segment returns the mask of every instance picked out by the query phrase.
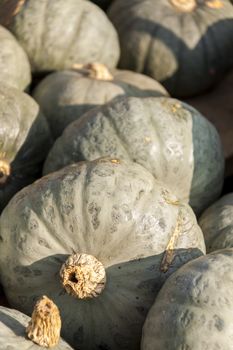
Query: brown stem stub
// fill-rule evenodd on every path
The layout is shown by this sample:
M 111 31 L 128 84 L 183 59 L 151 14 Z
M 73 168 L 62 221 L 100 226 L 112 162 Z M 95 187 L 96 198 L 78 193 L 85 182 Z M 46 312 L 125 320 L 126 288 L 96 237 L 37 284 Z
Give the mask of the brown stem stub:
M 86 254 L 72 254 L 61 267 L 60 274 L 63 286 L 68 294 L 72 295 L 77 298 L 82 299 L 90 298 L 99 296 L 103 290 L 105 286 L 106 280 L 105 268 L 94 256 Z
M 183 12 L 190 12 L 194 10 L 196 6 L 197 5 L 196 0 L 170 0 L 171 4 L 180 11 Z
M 11 171 L 10 165 L 5 159 L 1 159 L 0 157 L 0 186 L 5 184 L 6 183 L 8 178 L 9 178 Z
M 59 310 L 52 300 L 45 296 L 38 300 L 34 308 L 31 319 L 26 329 L 26 332 L 29 339 L 40 346 L 49 348 L 57 345 L 60 339 L 61 321 Z
M 80 71 L 80 73 L 81 73 L 88 76 L 89 77 L 97 80 L 101 80 L 110 81 L 114 79 L 114 78 L 106 66 L 100 63 L 91 63 L 87 64 L 74 64 L 72 68 L 74 70 Z

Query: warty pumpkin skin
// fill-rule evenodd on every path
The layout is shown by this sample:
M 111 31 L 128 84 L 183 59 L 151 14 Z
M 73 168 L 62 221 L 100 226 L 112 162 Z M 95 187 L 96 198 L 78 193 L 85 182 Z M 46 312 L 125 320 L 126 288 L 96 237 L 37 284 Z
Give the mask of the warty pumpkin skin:
M 45 347 L 38 346 L 38 345 L 33 343 L 31 340 L 27 339 L 25 329 L 30 319 L 27 315 L 24 314 L 19 311 L 0 306 L 0 349 L 5 350 L 34 350 L 45 349 Z M 60 340 L 59 344 L 52 349 L 56 350 L 73 350 L 64 340 Z
M 52 144 L 50 132 L 46 119 L 40 111 L 37 103 L 28 95 L 12 87 L 6 85 L 0 84 L 0 213 L 11 198 L 15 193 L 25 186 L 31 183 L 40 176 L 42 164 Z
M 143 328 L 143 332 L 141 350 L 176 350 L 180 349 L 205 350 L 232 350 L 233 326 L 233 274 L 232 270 L 233 258 L 233 249 L 224 249 L 196 259 L 183 266 L 166 281 L 159 293 L 154 304 L 150 310 Z
M 233 248 L 233 194 L 231 193 L 226 195 L 221 198 L 216 202 L 209 207 L 201 216 L 199 220 L 199 224 L 202 228 L 206 244 L 207 251 L 210 252 L 226 248 Z
M 196 110 L 188 105 L 177 100 L 165 97 L 151 98 L 139 98 L 122 96 L 103 106 L 88 112 L 79 119 L 68 126 L 60 138 L 56 140 L 45 162 L 44 169 L 45 174 L 61 168 L 66 165 L 83 160 L 92 160 L 102 156 L 108 156 L 134 160 L 145 167 L 158 179 L 162 181 L 181 199 L 189 203 L 198 215 L 219 196 L 222 188 L 224 167 L 224 159 L 219 136 L 213 125 Z
M 143 97 L 150 96 L 160 96 L 167 95 L 166 90 L 159 83 L 152 79 L 143 75 L 128 71 L 124 71 L 114 70 L 112 77 L 110 74 L 108 79 L 89 76 L 92 69 L 86 69 L 75 71 L 65 71 L 53 73 L 47 76 L 37 87 L 34 91 L 33 96 L 39 104 L 48 120 L 54 139 L 62 134 L 66 126 L 81 116 L 90 109 L 108 102 L 118 95 L 123 95 Z
M 108 15 L 118 31 L 121 49 L 119 68 L 133 70 L 148 75 L 161 82 L 173 97 L 186 97 L 201 93 L 209 88 L 225 74 L 233 65 L 233 7 L 227 0 L 132 0 L 116 0 L 108 10 Z
M 169 275 L 187 261 L 203 254 L 205 250 L 203 235 L 196 222 L 196 218 L 189 206 L 180 202 L 159 182 L 145 169 L 136 163 L 126 162 L 115 159 L 100 159 L 95 161 L 76 164 L 44 177 L 21 191 L 13 198 L 2 214 L 0 225 L 0 274 L 10 305 L 30 314 L 35 299 L 42 294 L 48 295 L 58 306 L 63 321 L 62 336 L 74 347 L 81 350 L 108 349 L 114 350 L 125 349 L 135 350 L 139 348 L 142 326 L 147 312 L 161 286 Z M 98 267 L 97 272 L 84 270 L 89 267 L 82 262 L 75 273 L 72 261 L 77 260 L 73 254 L 69 260 L 68 268 L 64 263 L 72 253 L 80 254 L 78 261 L 92 261 Z M 76 297 L 68 294 L 67 290 L 74 294 L 74 289 L 69 289 L 71 284 L 75 289 Z M 100 284 L 95 286 L 95 279 L 100 276 Z M 88 280 L 94 276 L 89 289 Z
M 6 29 L 0 25 L 0 40 L 1 44 L 0 57 L 0 81 L 4 83 L 19 89 L 20 90 L 25 90 L 29 85 L 31 81 L 31 73 L 30 66 L 27 55 L 11 33 Z
M 115 67 L 119 58 L 119 45 L 116 31 L 104 12 L 97 6 L 88 1 L 78 0 L 71 0 L 67 1 L 59 0 L 42 0 L 38 1 L 30 0 L 26 0 L 19 8 L 16 14 L 11 16 L 8 27 L 14 34 L 27 53 L 32 67 L 33 72 L 43 71 L 60 70 L 70 68 L 76 63 L 87 63 L 91 61 L 98 61 L 103 63 L 110 67 Z

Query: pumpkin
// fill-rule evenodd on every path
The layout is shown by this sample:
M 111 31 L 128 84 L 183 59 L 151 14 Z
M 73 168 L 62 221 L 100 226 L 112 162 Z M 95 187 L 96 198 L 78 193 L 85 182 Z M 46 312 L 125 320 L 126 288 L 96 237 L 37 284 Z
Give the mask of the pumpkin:
M 233 248 L 233 194 L 231 193 L 226 195 L 221 198 L 216 202 L 209 207 L 202 215 L 199 220 L 199 224 L 202 228 L 206 244 L 207 251 L 210 252 L 220 249 L 229 248 Z
M 203 254 L 205 250 L 203 236 L 190 207 L 180 201 L 145 169 L 136 163 L 105 158 L 89 162 L 81 162 L 44 177 L 16 194 L 2 214 L 0 225 L 0 277 L 10 304 L 26 313 L 31 313 L 35 301 L 40 295 L 45 294 L 52 298 L 59 308 L 63 322 L 62 335 L 74 348 L 82 350 L 106 349 L 117 350 L 122 349 L 135 350 L 139 348 L 142 327 L 146 314 L 162 284 L 169 275 L 187 261 Z
M 7 26 L 14 34 L 27 53 L 33 70 L 35 72 L 59 70 L 70 68 L 76 63 L 87 63 L 91 61 L 99 61 L 110 67 L 115 67 L 118 61 L 119 55 L 119 45 L 116 31 L 104 12 L 97 6 L 88 1 L 78 0 L 71 0 L 67 1 L 59 0 L 54 1 L 46 0 L 35 1 L 31 0 L 26 1 L 19 0 L 15 3 L 16 9 L 6 11 Z M 0 11 L 4 11 L 4 7 L 8 5 L 3 2 Z
M 19 350 L 34 350 L 45 349 L 45 347 L 52 347 L 50 346 L 39 346 L 35 344 L 30 340 L 26 338 L 26 333 L 25 329 L 30 321 L 30 318 L 24 314 L 16 310 L 0 306 L 0 349 Z M 44 328 L 41 329 L 44 325 L 43 321 L 53 319 L 53 317 L 57 316 L 57 312 L 56 306 L 49 299 L 44 297 L 38 303 L 35 308 L 34 315 L 31 321 L 37 321 L 37 328 L 39 332 L 34 334 L 34 339 L 41 336 L 41 332 L 43 336 Z M 58 344 L 52 349 L 57 350 L 71 350 L 72 348 L 66 343 L 61 339 Z M 37 314 L 37 319 L 35 319 L 35 316 L 38 306 L 40 307 L 40 315 Z M 50 339 L 52 333 L 48 332 L 47 338 Z M 43 322 L 40 322 L 42 318 Z M 53 329 L 53 323 L 51 328 Z
M 0 83 L 0 213 L 12 196 L 22 188 L 35 180 L 40 175 L 43 162 L 52 143 L 49 128 L 46 119 L 40 111 L 36 102 L 28 95 L 12 87 Z
M 45 162 L 44 169 L 45 174 L 61 168 L 66 165 L 83 160 L 92 160 L 102 156 L 108 156 L 134 160 L 148 169 L 157 179 L 161 180 L 182 200 L 189 203 L 197 214 L 201 212 L 220 195 L 223 181 L 224 161 L 220 140 L 215 128 L 197 111 L 188 105 L 177 100 L 164 97 L 139 98 L 122 96 L 104 106 L 88 112 L 78 120 L 70 124 L 65 130 L 61 137 L 57 139 Z
M 82 114 L 95 107 L 103 104 L 109 101 L 115 97 L 124 94 L 132 96 L 158 96 L 167 95 L 166 91 L 160 84 L 148 77 L 129 71 L 121 71 L 117 70 L 112 74 L 108 71 L 106 67 L 100 64 L 90 64 L 76 71 L 65 71 L 53 73 L 47 76 L 37 87 L 34 92 L 33 96 L 44 112 L 50 126 L 53 136 L 56 138 L 61 135 L 65 128 L 69 124 L 73 121 L 78 119 Z
M 181 97 L 190 96 L 201 93 L 210 87 L 223 76 L 226 71 L 233 67 L 233 8 L 228 0 L 140 0 L 118 0 L 114 2 L 107 13 L 118 31 L 121 49 L 120 68 L 128 69 L 148 75 L 161 82 L 172 96 Z
M 31 77 L 30 65 L 26 54 L 10 32 L 6 29 L 0 25 L 0 40 L 1 44 L 0 59 L 0 81 L 9 84 L 9 85 L 22 90 L 26 89 L 30 83 Z
M 227 249 L 218 251 L 196 259 L 183 266 L 167 280 L 156 299 L 154 304 L 150 310 L 143 328 L 143 332 L 141 350 L 172 350 L 176 349 L 209 350 L 217 349 L 222 350 L 232 350 L 233 328 L 233 280 L 232 275 L 233 253 L 233 249 Z

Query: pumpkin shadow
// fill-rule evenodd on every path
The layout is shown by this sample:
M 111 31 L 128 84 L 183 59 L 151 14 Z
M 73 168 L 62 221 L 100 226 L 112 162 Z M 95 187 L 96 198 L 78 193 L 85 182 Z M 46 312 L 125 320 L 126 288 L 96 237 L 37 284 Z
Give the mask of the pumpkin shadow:
M 2 323 L 3 324 L 10 329 L 18 337 L 22 337 L 26 339 L 25 332 L 25 325 L 24 325 L 13 317 L 1 311 L 1 308 L 0 310 L 0 327 Z
M 87 338 L 92 341 L 90 329 L 94 328 L 96 334 L 103 333 L 103 324 L 105 337 L 108 339 L 109 344 L 103 343 L 96 344 L 95 348 L 106 349 L 111 348 L 111 342 L 116 343 L 120 349 L 128 349 L 128 339 L 134 342 L 134 349 L 139 349 L 142 327 L 147 314 L 162 286 L 169 276 L 174 273 L 177 269 L 189 261 L 204 255 L 199 249 L 195 248 L 189 249 L 175 249 L 173 252 L 173 259 L 168 268 L 164 273 L 161 268 L 165 252 L 152 256 L 144 258 L 138 258 L 132 261 L 115 264 L 106 268 L 106 276 L 107 282 L 104 290 L 98 298 L 83 300 L 76 299 L 66 293 L 62 286 L 59 275 L 60 268 L 69 255 L 67 254 L 54 254 L 39 260 L 27 266 L 16 266 L 14 269 L 15 278 L 21 281 L 19 284 L 11 287 L 10 295 L 14 295 L 14 306 L 30 316 L 35 303 L 41 295 L 46 295 L 54 301 L 59 308 L 62 320 L 62 335 L 73 347 L 77 348 L 86 346 Z M 117 309 L 117 316 L 113 324 L 111 324 L 114 317 L 110 315 Z M 96 320 L 94 309 L 102 310 Z M 129 321 L 128 315 L 135 315 L 135 322 Z M 113 340 L 109 340 L 107 334 L 112 332 L 113 327 L 115 329 L 112 335 Z M 130 298 L 125 298 L 125 293 L 129 293 Z M 84 316 L 80 318 L 75 317 L 79 314 Z M 69 329 L 68 334 L 63 331 Z M 9 288 L 6 288 L 6 292 L 9 292 Z M 88 313 L 89 317 L 85 317 Z
M 217 45 L 217 38 L 221 38 L 221 41 L 226 40 L 226 44 L 229 48 L 228 52 L 232 52 L 233 42 L 233 37 L 230 43 L 228 37 L 225 33 L 232 32 L 233 23 L 233 19 L 226 19 L 220 20 L 214 24 L 209 26 L 194 48 L 189 48 L 186 43 L 169 29 L 148 19 L 143 19 L 138 17 L 134 22 L 136 31 L 147 34 L 153 38 L 158 38 L 166 48 L 166 54 L 172 62 L 171 66 L 167 66 L 166 71 L 170 71 L 170 77 L 160 81 L 172 96 L 183 97 L 198 95 L 211 88 L 213 84 L 218 82 L 229 69 L 233 67 L 233 55 L 229 54 L 226 56 Z M 147 65 L 147 59 L 153 51 L 154 56 L 159 53 L 155 51 L 152 41 L 149 41 L 148 46 L 144 48 L 144 54 L 146 51 L 146 56 L 142 65 L 143 69 L 138 70 L 137 63 L 134 58 L 134 50 L 128 50 L 127 54 L 126 63 L 121 57 L 119 68 L 126 68 L 151 76 L 151 72 Z M 158 58 L 163 62 L 168 57 L 162 56 Z M 181 58 L 185 65 L 177 65 Z M 214 48 L 217 55 L 209 54 Z M 192 74 L 191 84 L 190 82 L 190 71 Z M 214 39 L 211 43 L 209 38 Z M 204 63 L 201 65 L 204 56 Z M 200 89 L 200 80 L 202 86 Z M 183 85 L 186 87 L 184 91 Z
M 13 196 L 20 190 L 42 176 L 42 169 L 43 163 L 53 143 L 51 137 L 49 128 L 44 116 L 42 116 L 39 110 L 28 132 L 25 140 L 19 149 L 16 155 L 10 164 L 11 173 L 4 184 L 0 185 L 0 214 Z M 18 136 L 12 141 L 8 140 L 8 143 L 17 144 L 19 136 Z M 23 116 L 19 124 L 23 130 L 24 121 Z

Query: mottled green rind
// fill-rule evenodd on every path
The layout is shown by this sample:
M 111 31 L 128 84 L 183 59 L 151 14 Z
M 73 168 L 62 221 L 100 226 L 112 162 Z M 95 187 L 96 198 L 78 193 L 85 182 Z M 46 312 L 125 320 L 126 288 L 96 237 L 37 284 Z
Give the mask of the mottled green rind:
M 28 95 L 14 88 L 1 84 L 0 87 L 0 159 L 4 159 L 11 165 L 11 173 L 9 181 L 4 185 L 0 185 L 0 213 L 13 195 L 25 186 L 31 183 L 40 176 L 42 164 L 52 144 L 50 132 L 46 119 L 40 111 L 37 103 Z
M 92 160 L 102 156 L 110 156 L 133 160 L 144 166 L 157 178 L 165 183 L 178 197 L 190 203 L 197 214 L 201 213 L 208 206 L 220 195 L 224 176 L 224 159 L 220 139 L 215 127 L 196 110 L 188 105 L 177 100 L 168 98 L 149 98 L 119 97 L 110 103 L 89 112 L 80 119 L 67 127 L 61 137 L 57 139 L 46 160 L 44 167 L 45 174 L 59 169 L 66 165 L 83 160 Z
M 115 29 L 103 11 L 95 5 L 88 1 L 78 0 L 68 0 L 70 1 L 58 0 L 54 1 L 48 0 L 39 0 L 41 1 L 28 0 L 13 18 L 9 27 L 24 48 L 28 55 L 32 68 L 33 72 L 43 71 L 60 70 L 70 68 L 76 63 L 100 62 L 110 67 L 115 67 L 118 61 L 119 55 L 119 46 L 117 34 Z
M 29 322 L 30 318 L 24 314 L 16 310 L 0 306 L 0 349 L 5 350 L 33 350 L 46 349 L 38 345 L 26 338 L 26 334 L 25 329 Z M 60 340 L 57 346 L 53 347 L 54 350 L 73 350 L 64 340 Z
M 29 85 L 31 81 L 31 70 L 28 58 L 22 47 L 19 44 L 11 33 L 6 29 L 0 26 L 0 41 L 1 45 L 0 56 L 0 82 L 19 89 L 20 90 L 25 90 Z
M 223 6 L 219 8 L 211 8 L 208 1 L 198 1 L 195 9 L 190 12 L 183 12 L 176 9 L 169 0 L 118 0 L 113 2 L 108 11 L 108 15 L 118 31 L 121 49 L 121 55 L 119 67 L 123 69 L 128 69 L 149 75 L 162 83 L 173 97 L 185 97 L 200 94 L 215 84 L 227 71 L 233 67 L 233 8 L 228 0 L 221 0 Z
M 120 349 L 134 350 L 139 349 L 142 328 L 148 309 L 152 304 L 157 293 L 168 276 L 186 262 L 203 254 L 205 250 L 203 236 L 190 207 L 186 204 L 178 203 L 176 198 L 144 168 L 135 163 L 103 159 L 93 162 L 86 162 L 68 167 L 41 179 L 19 192 L 12 200 L 2 214 L 0 225 L 0 275 L 8 300 L 12 306 L 30 315 L 36 299 L 44 294 L 51 298 L 59 308 L 62 320 L 62 337 L 78 350 Z M 107 277 L 106 287 L 99 297 L 85 300 L 78 300 L 66 294 L 60 282 L 59 271 L 67 257 L 74 252 L 85 253 L 95 256 L 105 266 Z M 179 237 L 175 240 L 173 255 L 166 273 L 161 271 L 162 260 L 169 241 L 178 224 Z
M 202 228 L 206 244 L 207 251 L 210 252 L 215 251 L 219 249 L 229 248 L 233 248 L 233 193 L 226 195 L 220 199 L 216 202 L 203 213 L 199 220 L 199 224 Z
M 117 71 L 113 71 L 114 76 L 114 80 L 110 81 L 99 80 L 90 78 L 78 72 L 72 71 L 65 71 L 53 73 L 49 75 L 38 85 L 33 94 L 33 96 L 42 109 L 46 117 L 53 135 L 56 138 L 61 135 L 65 128 L 72 122 L 78 119 L 86 112 L 93 108 L 108 102 L 117 96 L 124 95 L 141 97 L 152 96 L 164 96 L 168 94 L 164 88 L 155 80 L 140 74 L 128 71 Z
M 168 279 L 160 291 L 148 315 L 143 328 L 143 332 L 141 350 L 176 350 L 180 349 L 191 350 L 211 350 L 215 349 L 222 350 L 232 350 L 233 328 L 233 272 L 232 268 L 233 260 L 233 249 L 221 250 L 203 257 L 193 260 L 182 267 Z

